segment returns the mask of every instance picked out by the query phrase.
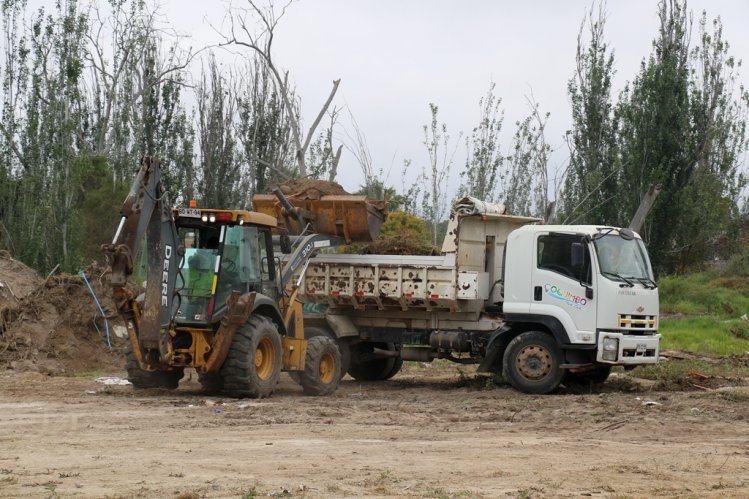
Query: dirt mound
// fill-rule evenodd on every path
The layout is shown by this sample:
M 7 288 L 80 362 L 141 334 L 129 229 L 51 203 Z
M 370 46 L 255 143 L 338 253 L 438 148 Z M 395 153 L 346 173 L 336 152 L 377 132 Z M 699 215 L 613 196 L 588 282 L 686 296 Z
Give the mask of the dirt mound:
M 289 180 L 280 185 L 281 191 L 287 196 L 302 199 L 318 199 L 323 196 L 328 195 L 350 195 L 340 184 L 333 182 L 316 179 L 306 178 L 298 178 Z
M 113 326 L 123 326 L 109 297 L 108 272 L 95 263 L 86 270 L 86 276 L 100 301 L 110 322 L 110 340 L 113 344 L 114 353 L 110 353 L 106 340 L 104 320 L 82 277 L 78 275 L 67 275 L 51 276 L 43 281 L 33 270 L 4 253 L 0 258 L 0 280 L 3 284 L 0 300 L 0 369 L 9 369 L 40 372 L 48 374 L 74 374 L 78 372 L 121 367 L 121 351 L 123 342 L 114 336 Z

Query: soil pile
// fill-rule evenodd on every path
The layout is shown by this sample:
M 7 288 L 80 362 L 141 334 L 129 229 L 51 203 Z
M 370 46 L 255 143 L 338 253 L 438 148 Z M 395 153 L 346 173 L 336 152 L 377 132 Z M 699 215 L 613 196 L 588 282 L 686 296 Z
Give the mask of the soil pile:
M 340 184 L 333 182 L 323 180 L 307 178 L 296 178 L 287 181 L 280 185 L 281 190 L 287 197 L 293 197 L 304 200 L 309 199 L 320 199 L 320 197 L 328 195 L 350 195 Z
M 124 342 L 114 335 L 114 326 L 124 326 L 116 313 L 116 309 L 109 296 L 108 271 L 94 262 L 85 273 L 110 322 L 110 339 L 113 345 L 113 354 L 109 350 L 106 339 L 104 320 L 82 277 L 78 275 L 58 275 L 42 279 L 31 269 L 2 251 L 0 258 L 0 369 L 9 369 L 41 372 L 47 374 L 63 374 L 72 375 L 79 372 L 103 369 L 122 368 L 121 352 Z

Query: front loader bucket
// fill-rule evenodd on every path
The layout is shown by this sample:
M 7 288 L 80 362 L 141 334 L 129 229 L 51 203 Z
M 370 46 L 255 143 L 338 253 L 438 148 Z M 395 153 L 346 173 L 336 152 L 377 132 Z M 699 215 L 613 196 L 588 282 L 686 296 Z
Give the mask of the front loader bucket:
M 347 243 L 356 242 L 372 242 L 378 235 L 382 224 L 385 218 L 385 210 L 369 202 L 365 196 L 347 195 L 327 195 L 314 199 L 303 199 L 292 196 L 287 197 L 290 202 L 304 221 L 312 225 L 312 231 L 319 234 L 334 235 L 344 238 Z M 265 194 L 253 196 L 253 209 L 258 212 L 270 215 L 276 218 L 279 226 L 287 229 L 290 234 L 300 234 L 302 230 L 298 221 L 284 210 L 276 196 Z

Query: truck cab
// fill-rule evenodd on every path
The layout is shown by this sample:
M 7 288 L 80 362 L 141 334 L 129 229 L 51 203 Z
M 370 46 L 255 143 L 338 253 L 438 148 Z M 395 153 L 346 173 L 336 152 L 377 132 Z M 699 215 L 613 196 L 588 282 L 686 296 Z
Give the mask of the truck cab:
M 545 325 L 568 354 L 565 363 L 575 370 L 574 364 L 631 365 L 657 362 L 659 353 L 658 315 L 659 305 L 657 288 L 646 249 L 639 235 L 627 229 L 591 226 L 527 225 L 514 231 L 508 239 L 506 259 L 515 263 L 506 269 L 504 284 L 504 313 L 508 323 L 537 322 Z

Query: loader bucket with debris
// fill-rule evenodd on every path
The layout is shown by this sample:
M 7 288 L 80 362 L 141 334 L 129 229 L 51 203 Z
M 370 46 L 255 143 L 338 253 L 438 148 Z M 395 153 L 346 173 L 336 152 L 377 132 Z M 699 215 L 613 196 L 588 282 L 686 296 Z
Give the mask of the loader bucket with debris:
M 365 196 L 351 195 L 327 195 L 308 197 L 289 195 L 287 198 L 305 225 L 310 223 L 312 231 L 321 234 L 334 235 L 344 238 L 347 243 L 356 242 L 371 242 L 377 237 L 386 215 L 384 208 L 370 202 Z M 299 234 L 304 230 L 295 216 L 287 211 L 276 196 L 268 194 L 261 194 L 253 196 L 253 207 L 254 211 L 270 215 L 277 219 L 279 228 L 286 228 L 290 234 Z

